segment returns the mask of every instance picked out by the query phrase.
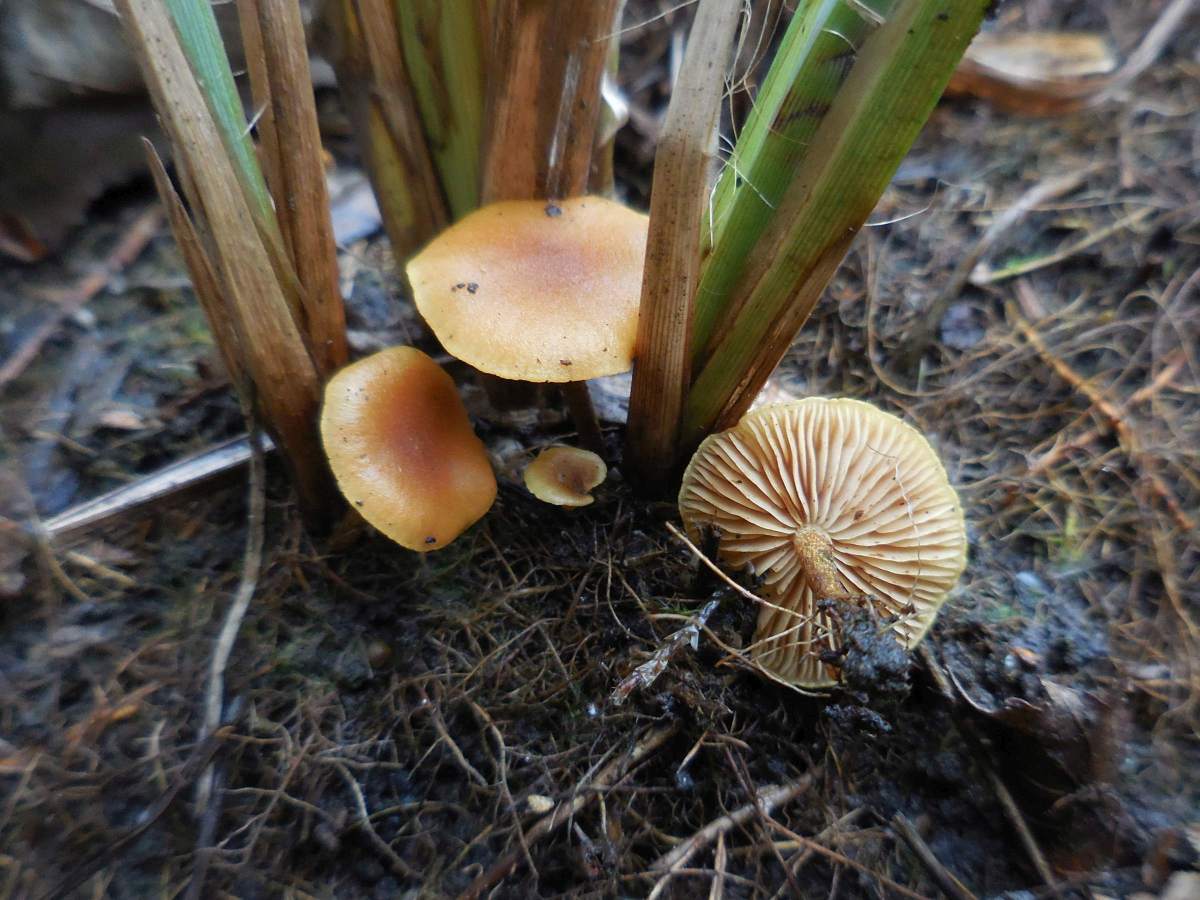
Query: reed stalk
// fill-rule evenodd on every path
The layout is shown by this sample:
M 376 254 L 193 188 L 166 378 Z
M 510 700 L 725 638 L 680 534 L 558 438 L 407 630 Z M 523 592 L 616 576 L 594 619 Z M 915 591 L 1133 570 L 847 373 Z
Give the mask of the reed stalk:
M 423 124 L 426 141 L 441 182 L 451 215 L 455 220 L 479 206 L 481 143 L 487 65 L 486 40 L 491 34 L 488 0 L 396 0 L 395 8 L 406 70 Z
M 885 20 L 896 0 L 861 0 L 853 5 L 842 0 L 817 0 L 798 10 L 789 24 L 728 161 L 719 178 L 705 216 L 704 265 L 696 302 L 693 354 L 698 365 L 751 251 L 764 231 L 809 148 L 815 134 L 852 67 L 865 38 Z
M 685 407 L 680 441 L 685 449 L 693 448 L 707 432 L 734 424 L 746 410 L 788 348 L 929 115 L 990 4 L 989 0 L 965 0 L 951 5 L 942 0 L 897 0 L 883 23 L 872 29 L 857 52 L 847 76 L 808 142 L 808 147 L 744 264 L 698 364 Z
M 601 108 L 600 88 L 621 0 L 597 0 L 571 5 L 569 12 L 553 0 L 493 0 L 494 35 L 489 60 L 489 78 L 484 120 L 481 203 L 515 199 L 560 199 L 586 193 Z M 585 382 L 560 385 L 580 437 L 597 453 L 603 449 L 598 445 L 599 427 Z M 500 409 L 531 403 L 537 391 L 486 376 L 482 381 L 492 404 Z
M 483 140 L 482 199 L 484 203 L 510 199 L 559 199 L 586 193 L 601 103 L 600 87 L 620 0 L 590 0 L 586 3 L 571 4 L 569 10 L 553 0 L 495 0 L 494 29 Z
M 393 251 L 399 260 L 405 259 L 449 223 L 448 209 L 426 141 L 421 119 L 404 64 L 394 0 L 330 0 L 324 13 L 329 45 L 325 48 L 335 66 L 343 99 L 353 124 Z
M 699 281 L 701 230 L 715 156 L 715 142 L 726 73 L 740 13 L 739 5 L 722 0 L 701 0 L 689 36 L 687 49 L 658 142 L 650 204 L 650 218 L 626 439 L 626 461 L 635 479 L 645 486 L 663 484 L 674 466 L 680 419 L 690 374 L 690 343 L 694 295 Z
M 298 5 L 290 0 L 237 0 L 260 138 L 260 154 L 285 246 L 299 284 L 301 324 L 320 372 L 326 377 L 348 361 L 344 309 L 341 296 L 335 246 L 303 20 Z
M 310 525 L 322 526 L 338 501 L 317 434 L 317 413 L 321 390 L 321 375 L 300 325 L 295 277 L 266 184 L 248 139 L 246 121 L 210 7 L 202 0 L 117 0 L 116 4 L 170 143 L 192 213 L 188 216 L 156 159 L 151 166 L 171 221 L 232 378 L 243 391 L 243 401 L 259 418 L 280 447 Z

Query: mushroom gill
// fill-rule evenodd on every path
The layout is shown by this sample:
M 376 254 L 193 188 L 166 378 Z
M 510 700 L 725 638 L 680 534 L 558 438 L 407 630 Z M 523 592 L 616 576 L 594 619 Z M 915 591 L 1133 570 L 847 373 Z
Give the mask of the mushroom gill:
M 857 400 L 812 398 L 753 409 L 732 429 L 705 439 L 686 470 L 679 499 L 682 518 L 693 536 L 706 524 L 719 530 L 721 559 L 735 568 L 747 568 L 762 577 L 764 597 L 774 604 L 760 610 L 751 656 L 783 681 L 812 688 L 836 684 L 836 670 L 820 657 L 841 647 L 838 603 L 867 601 L 876 612 L 892 619 L 891 632 L 909 650 L 921 640 L 966 564 L 966 534 L 961 506 L 934 451 L 918 431 L 896 417 Z

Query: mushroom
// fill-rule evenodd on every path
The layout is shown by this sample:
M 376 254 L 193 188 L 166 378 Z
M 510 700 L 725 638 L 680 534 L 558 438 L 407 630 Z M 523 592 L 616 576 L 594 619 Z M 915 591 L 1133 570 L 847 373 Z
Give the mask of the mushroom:
M 607 475 L 607 465 L 598 455 L 589 451 L 568 446 L 556 445 L 543 450 L 524 471 L 524 484 L 540 500 L 557 506 L 578 507 L 590 505 L 595 500 L 589 492 L 604 481 Z
M 636 335 L 648 217 L 604 197 L 584 196 L 549 203 L 535 200 L 502 201 L 480 208 L 441 233 L 406 265 L 416 307 L 448 352 L 484 373 L 511 380 L 561 383 L 585 443 L 597 443 L 598 435 L 583 381 L 630 370 Z
M 762 591 L 769 603 L 760 610 L 751 658 L 780 680 L 807 688 L 835 685 L 837 670 L 831 664 L 842 644 L 836 604 L 867 601 L 875 612 L 894 618 L 890 633 L 907 650 L 921 641 L 966 564 L 966 534 L 961 504 L 931 446 L 914 427 L 864 402 L 847 399 L 809 398 L 752 409 L 733 429 L 706 438 L 688 465 L 679 498 L 680 513 L 689 532 L 698 537 L 705 526 L 717 529 L 721 559 L 736 567 L 747 567 L 763 579 Z
M 381 351 L 341 369 L 326 385 L 320 425 L 323 445 L 340 490 L 363 517 L 392 540 L 412 550 L 424 552 L 444 547 L 487 512 L 495 500 L 497 486 L 486 450 L 474 432 L 451 377 L 429 357 L 413 347 L 399 346 Z

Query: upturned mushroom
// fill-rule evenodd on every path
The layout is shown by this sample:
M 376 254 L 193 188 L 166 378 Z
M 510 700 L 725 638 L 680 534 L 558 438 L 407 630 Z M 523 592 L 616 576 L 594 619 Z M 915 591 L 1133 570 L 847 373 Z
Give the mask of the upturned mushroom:
M 401 346 L 383 350 L 341 369 L 326 386 L 320 426 L 324 448 L 340 490 L 362 517 L 395 542 L 410 549 L 423 552 L 442 548 L 485 514 L 493 503 L 498 489 L 485 447 L 475 434 L 451 377 L 426 355 L 413 347 Z
M 502 201 L 475 210 L 434 239 L 406 265 L 416 307 L 448 352 L 484 373 L 516 381 L 561 383 L 581 429 L 581 435 L 593 444 L 599 435 L 582 435 L 591 422 L 580 422 L 579 410 L 588 408 L 585 380 L 629 371 L 637 330 L 638 311 L 648 225 L 647 217 L 604 197 L 582 196 L 559 201 Z
M 679 498 L 680 513 L 690 533 L 698 537 L 705 526 L 717 529 L 721 560 L 759 575 L 767 605 L 760 610 L 751 657 L 779 680 L 805 687 L 826 687 L 837 683 L 836 655 L 842 645 L 838 606 L 863 603 L 888 620 L 893 638 L 910 650 L 923 638 L 965 566 L 967 545 L 962 507 L 933 449 L 918 431 L 894 416 L 858 400 L 809 398 L 752 410 L 732 429 L 705 439 L 686 469 Z
M 595 501 L 590 491 L 602 483 L 607 476 L 607 465 L 598 455 L 589 451 L 568 446 L 559 445 L 550 447 L 541 452 L 524 471 L 524 483 L 533 495 L 544 502 L 564 507 L 580 507 L 589 505 Z

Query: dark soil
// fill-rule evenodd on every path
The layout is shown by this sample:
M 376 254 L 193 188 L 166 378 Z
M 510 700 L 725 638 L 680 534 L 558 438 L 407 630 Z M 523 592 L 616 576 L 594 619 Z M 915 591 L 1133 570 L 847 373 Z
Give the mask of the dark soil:
M 1097 109 L 1052 119 L 1014 118 L 968 98 L 941 104 L 776 377 L 773 391 L 861 397 L 902 415 L 929 435 L 960 489 L 969 522 L 971 563 L 919 655 L 901 653 L 868 617 L 849 618 L 843 688 L 814 697 L 763 681 L 737 651 L 750 641 L 756 610 L 705 570 L 667 528 L 675 507 L 636 498 L 620 477 L 621 427 L 607 428 L 612 473 L 591 507 L 568 512 L 539 503 L 520 486 L 519 469 L 539 447 L 563 437 L 561 419 L 547 414 L 537 430 L 498 423 L 476 403 L 478 429 L 499 461 L 500 498 L 485 520 L 445 550 L 420 558 L 371 533 L 306 536 L 282 473 L 269 469 L 264 567 L 226 675 L 225 729 L 198 740 L 212 645 L 241 573 L 247 526 L 245 475 L 56 542 L 25 526 L 245 429 L 167 233 L 54 333 L 1 399 L 0 601 L 0 898 L 184 896 L 203 871 L 203 896 L 375 897 L 456 895 L 486 881 L 496 896 L 708 896 L 714 884 L 730 897 L 939 895 L 944 889 L 895 828 L 898 813 L 912 822 L 935 857 L 977 896 L 1127 896 L 1196 870 L 1200 822 L 1200 549 L 1188 525 L 1200 507 L 1200 341 L 1196 42 L 1183 32 L 1125 95 Z M 0 269 L 0 362 L 18 352 L 53 308 L 46 292 L 70 286 L 104 258 L 149 202 L 136 188 L 106 202 L 54 260 Z M 986 255 L 993 270 L 1100 238 L 1031 273 L 961 290 L 915 364 L 904 361 L 949 273 L 994 218 L 1033 185 L 1093 165 L 1078 188 L 1029 212 Z M 352 341 L 359 352 L 406 340 L 438 352 L 400 291 L 379 238 L 357 242 L 344 258 Z M 637 111 L 618 145 L 618 180 L 635 203 L 649 186 L 649 129 L 661 107 L 676 16 L 628 35 L 623 74 Z M 1000 13 L 1004 27 L 1102 27 L 1128 53 L 1162 5 L 1091 3 L 1069 14 L 1033 0 Z M 804 781 L 793 800 L 745 815 L 666 879 L 654 861 L 771 787 Z M 720 601 L 695 645 L 682 642 L 659 677 L 616 704 L 612 692 L 712 598 Z M 195 787 L 208 760 L 216 761 L 216 798 L 200 816 Z M 588 799 L 546 834 L 548 810 Z M 1104 235 L 1103 229 L 1143 208 L 1145 217 Z M 637 745 L 653 746 L 639 763 L 622 765 Z

